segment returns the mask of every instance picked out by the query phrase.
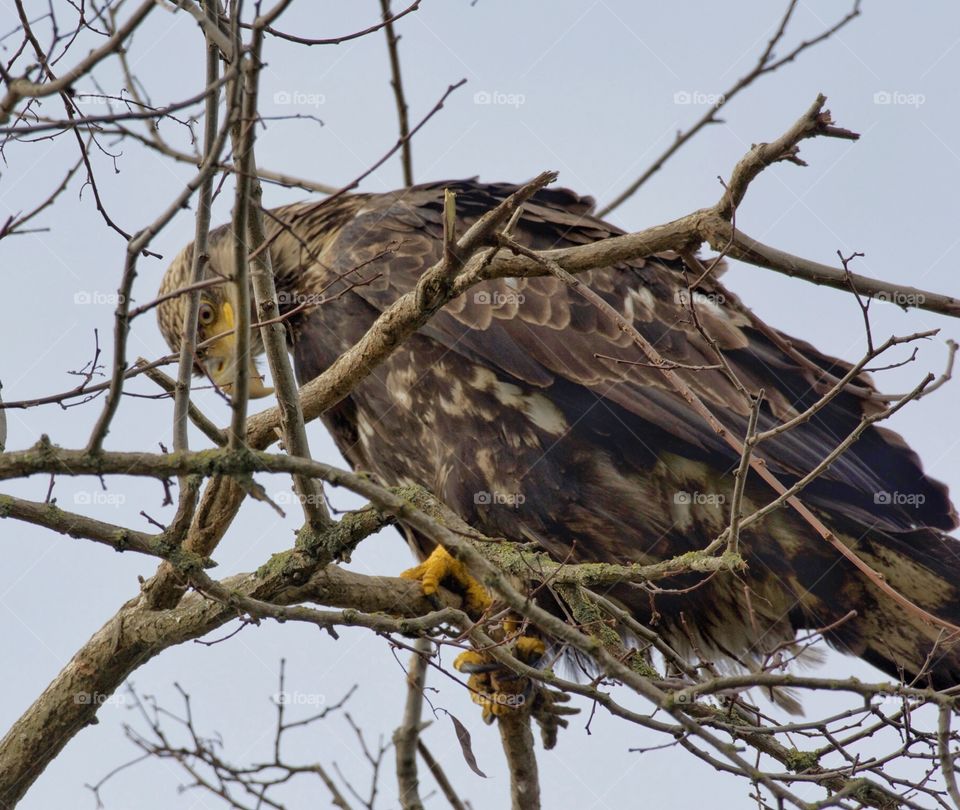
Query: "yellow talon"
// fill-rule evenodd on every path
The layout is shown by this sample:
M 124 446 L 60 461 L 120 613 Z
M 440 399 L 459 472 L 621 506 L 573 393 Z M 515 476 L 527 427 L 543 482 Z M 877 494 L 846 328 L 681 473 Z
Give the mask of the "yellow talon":
M 469 675 L 467 683 L 473 701 L 482 707 L 482 717 L 486 723 L 524 706 L 531 695 L 531 685 L 528 679 L 509 671 L 487 653 L 470 650 L 461 653 L 454 661 L 454 668 Z M 425 561 L 401 574 L 402 578 L 419 581 L 424 594 L 429 597 L 435 597 L 442 584 L 463 595 L 465 611 L 473 617 L 481 616 L 491 605 L 493 601 L 481 584 L 470 575 L 465 565 L 453 557 L 441 546 L 437 546 Z M 512 644 L 513 654 L 526 664 L 533 664 L 545 654 L 546 646 L 542 640 L 533 636 L 520 635 L 523 626 L 520 620 L 508 616 L 494 634 L 497 639 L 515 639 Z
M 454 661 L 453 666 L 459 671 L 467 671 L 484 666 L 489 665 L 491 659 L 481 653 L 474 651 L 466 651 L 458 655 Z
M 442 583 L 453 584 L 453 590 L 463 594 L 464 606 L 468 614 L 475 616 L 482 614 L 491 604 L 491 599 L 481 584 L 470 575 L 463 563 L 455 559 L 441 546 L 437 546 L 424 562 L 402 573 L 400 577 L 420 581 L 423 592 L 426 596 L 431 597 L 436 595 Z
M 541 639 L 531 636 L 523 636 L 516 640 L 516 648 L 515 653 L 520 659 L 526 663 L 531 663 L 543 656 L 546 651 L 546 647 L 544 643 Z
M 502 666 L 491 655 L 476 651 L 465 651 L 454 660 L 454 668 L 470 674 L 467 683 L 473 701 L 482 707 L 482 719 L 489 724 L 496 718 L 523 707 L 531 695 L 531 685 L 528 679 L 512 672 Z M 545 653 L 546 647 L 542 640 L 531 636 L 522 636 L 516 640 L 513 650 L 514 655 L 526 663 L 533 663 Z

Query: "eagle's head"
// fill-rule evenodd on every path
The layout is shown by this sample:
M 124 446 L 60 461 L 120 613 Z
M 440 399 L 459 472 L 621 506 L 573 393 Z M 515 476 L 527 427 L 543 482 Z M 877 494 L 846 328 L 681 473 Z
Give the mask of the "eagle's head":
M 371 195 L 351 194 L 290 205 L 264 212 L 264 226 L 281 315 L 287 317 L 291 310 L 305 309 L 303 302 L 336 295 L 341 274 L 331 270 L 323 255 L 335 243 L 344 226 L 349 223 L 369 199 Z M 196 372 L 205 374 L 220 388 L 229 394 L 235 381 L 236 324 L 238 311 L 234 266 L 234 232 L 228 224 L 209 231 L 204 279 L 213 283 L 201 289 L 197 339 Z M 181 251 L 164 274 L 158 294 L 163 300 L 157 307 L 158 324 L 165 339 L 174 352 L 179 352 L 189 297 L 186 290 L 190 285 L 194 250 L 192 243 Z M 249 371 L 249 397 L 262 397 L 272 393 L 272 388 L 265 387 L 253 360 L 264 351 L 259 327 L 253 325 L 250 338 Z M 251 325 L 258 321 L 251 289 Z M 394 195 L 380 195 L 386 199 Z
M 205 280 L 222 281 L 200 289 L 200 304 L 197 321 L 197 351 L 194 371 L 197 375 L 205 374 L 221 389 L 229 394 L 235 382 L 237 302 L 236 287 L 231 281 L 233 274 L 233 262 L 230 253 L 232 241 L 215 231 L 210 233 L 209 254 L 210 258 L 205 271 Z M 172 352 L 179 353 L 190 292 L 176 293 L 190 286 L 193 249 L 192 243 L 181 251 L 164 274 L 159 291 L 159 297 L 170 296 L 157 305 L 158 325 Z M 249 370 L 249 398 L 259 398 L 272 393 L 273 389 L 264 385 L 254 358 L 264 351 L 258 328 L 252 328 L 249 355 L 247 359 Z M 251 303 L 251 324 L 256 322 L 255 311 Z

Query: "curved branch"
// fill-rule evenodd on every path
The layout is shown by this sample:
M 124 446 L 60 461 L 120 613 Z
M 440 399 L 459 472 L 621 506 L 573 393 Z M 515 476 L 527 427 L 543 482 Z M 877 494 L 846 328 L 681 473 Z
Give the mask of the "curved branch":
M 112 54 L 116 53 L 123 43 L 139 26 L 146 17 L 158 5 L 154 0 L 145 0 L 131 15 L 127 21 L 110 36 L 104 44 L 92 51 L 72 68 L 54 80 L 43 82 L 34 82 L 24 77 L 7 82 L 7 91 L 0 103 L 0 123 L 5 123 L 18 102 L 25 97 L 38 98 L 63 92 L 68 89 L 77 79 L 86 74 L 101 61 Z

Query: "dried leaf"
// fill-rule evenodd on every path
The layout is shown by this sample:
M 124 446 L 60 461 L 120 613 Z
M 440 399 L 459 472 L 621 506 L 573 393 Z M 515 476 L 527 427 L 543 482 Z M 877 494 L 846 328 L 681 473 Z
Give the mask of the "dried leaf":
M 454 726 L 456 734 L 460 744 L 464 759 L 473 772 L 484 778 L 487 778 L 485 773 L 478 767 L 476 759 L 472 749 L 471 736 L 467 728 L 452 714 L 448 713 Z

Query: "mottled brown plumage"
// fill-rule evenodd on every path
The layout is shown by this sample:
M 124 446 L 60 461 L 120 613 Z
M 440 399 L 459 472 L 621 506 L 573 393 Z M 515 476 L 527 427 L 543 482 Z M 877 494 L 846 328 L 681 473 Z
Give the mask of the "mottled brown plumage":
M 706 546 L 726 525 L 738 458 L 653 368 L 606 359 L 642 360 L 628 338 L 611 321 L 553 277 L 485 282 L 449 304 L 323 419 L 352 466 L 372 472 L 389 485 L 413 482 L 426 486 L 470 523 L 489 535 L 536 542 L 558 559 L 651 562 Z M 748 667 L 803 629 L 827 626 L 854 609 L 858 614 L 828 634 L 829 643 L 896 675 L 923 675 L 939 688 L 960 683 L 960 648 L 943 643 L 927 658 L 941 634 L 889 600 L 791 511 L 782 509 L 743 533 L 742 546 L 750 568 L 745 575 L 720 574 L 690 593 L 651 595 L 633 585 L 616 586 L 611 592 L 644 623 L 654 619 L 677 647 L 690 652 L 690 640 L 679 624 L 682 610 L 698 647 L 721 660 Z M 270 247 L 282 311 L 322 299 L 329 302 L 301 311 L 288 321 L 290 345 L 301 384 L 317 375 L 358 339 L 389 304 L 409 289 L 441 253 L 443 187 L 456 191 L 460 231 L 515 188 L 456 180 L 380 195 L 356 195 L 276 209 L 267 218 L 270 233 L 281 231 Z M 951 622 L 960 623 L 960 543 L 945 534 L 957 524 L 945 487 L 925 476 L 916 454 L 893 432 L 872 426 L 802 497 L 843 541 L 913 602 Z M 841 377 L 850 367 L 760 323 L 728 290 L 712 278 L 699 285 L 696 302 L 701 322 L 747 388 L 766 392 L 760 427 L 770 427 L 806 409 L 831 386 L 819 370 Z M 628 318 L 669 361 L 711 367 L 716 360 L 690 318 L 683 267 L 675 256 L 665 255 L 583 273 L 579 278 Z M 865 375 L 806 423 L 761 445 L 759 454 L 786 484 L 807 473 L 877 405 Z M 592 201 L 560 189 L 539 191 L 526 206 L 514 235 L 535 250 L 583 244 L 621 232 L 590 215 Z M 750 405 L 720 371 L 678 369 L 679 373 L 729 429 L 744 435 Z M 178 345 L 183 299 L 159 307 L 160 324 L 171 347 Z M 222 228 L 211 235 L 211 266 L 231 274 L 230 234 Z M 164 277 L 163 292 L 185 285 L 191 256 L 187 247 Z M 773 498 L 773 492 L 751 475 L 744 504 L 747 512 Z M 683 589 L 701 579 L 686 575 L 668 584 Z

